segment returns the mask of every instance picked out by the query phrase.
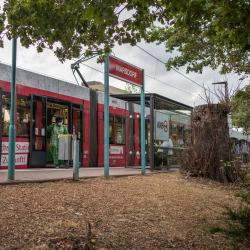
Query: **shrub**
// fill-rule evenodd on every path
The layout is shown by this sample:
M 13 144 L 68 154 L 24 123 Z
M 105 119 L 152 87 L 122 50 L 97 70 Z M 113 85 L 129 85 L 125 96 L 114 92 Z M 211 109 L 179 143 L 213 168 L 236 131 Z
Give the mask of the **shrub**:
M 220 227 L 212 228 L 211 231 L 213 233 L 220 232 L 225 234 L 232 242 L 232 244 L 235 249 L 250 247 L 250 174 L 245 174 L 244 181 L 243 190 L 235 195 L 238 197 L 240 197 L 241 201 L 239 206 L 236 209 L 226 205 L 224 215 L 225 215 L 226 223 L 225 227 Z

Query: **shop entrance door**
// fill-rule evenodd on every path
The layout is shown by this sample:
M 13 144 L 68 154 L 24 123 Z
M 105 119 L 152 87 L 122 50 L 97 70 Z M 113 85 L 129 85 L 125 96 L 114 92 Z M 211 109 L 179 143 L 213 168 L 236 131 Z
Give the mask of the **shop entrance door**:
M 56 118 L 59 117 L 62 119 L 63 125 L 65 129 L 65 133 L 69 133 L 70 135 L 72 132 L 71 126 L 72 128 L 71 121 L 71 103 L 55 99 L 50 99 L 50 97 L 47 101 L 47 132 L 46 136 L 47 140 L 46 146 L 47 158 L 47 166 L 50 167 L 56 167 L 56 165 L 60 166 L 61 167 L 65 165 L 65 162 L 59 161 L 61 160 L 55 158 L 58 158 L 58 154 L 54 153 L 59 150 L 58 145 L 59 144 L 55 144 L 55 141 L 53 141 L 54 126 L 56 125 Z M 66 165 L 68 166 L 69 161 Z
M 46 165 L 46 131 L 47 125 L 46 112 L 47 98 L 42 96 L 38 96 L 32 95 L 31 98 L 31 111 L 30 132 L 30 160 L 29 165 L 33 167 L 45 167 Z

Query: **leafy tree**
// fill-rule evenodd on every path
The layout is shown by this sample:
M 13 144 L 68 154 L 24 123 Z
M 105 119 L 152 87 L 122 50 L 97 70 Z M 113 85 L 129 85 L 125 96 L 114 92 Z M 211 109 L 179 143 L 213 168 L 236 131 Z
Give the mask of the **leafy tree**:
M 133 94 L 140 93 L 140 88 L 134 85 L 127 83 L 125 87 L 125 90 L 129 93 Z
M 0 41 L 5 33 L 10 38 L 14 36 L 19 37 L 23 46 L 37 45 L 37 51 L 41 51 L 46 47 L 53 49 L 60 60 L 70 59 L 74 57 L 78 57 L 84 48 L 84 55 L 89 55 L 96 50 L 100 55 L 111 50 L 116 43 L 120 44 L 127 43 L 134 45 L 143 39 L 149 42 L 159 42 L 165 43 L 167 52 L 173 52 L 172 57 L 166 64 L 168 69 L 187 65 L 187 71 L 201 72 L 204 66 L 210 66 L 214 69 L 220 66 L 223 73 L 233 71 L 240 73 L 250 73 L 248 57 L 250 45 L 250 19 L 250 0 L 236 0 L 232 1 L 224 0 L 133 0 L 129 1 L 121 0 L 46 0 L 6 0 L 0 19 Z
M 222 73 L 234 71 L 238 73 L 250 72 L 249 58 L 250 40 L 250 32 L 249 28 L 250 22 L 249 14 L 250 10 L 250 0 L 236 0 L 232 1 L 224 0 L 191 0 L 187 1 L 166 1 L 164 16 L 170 16 L 173 24 L 166 27 L 156 27 L 151 32 L 151 36 L 156 39 L 165 43 L 167 51 L 171 52 L 177 50 L 178 54 L 167 62 L 168 69 L 173 66 L 178 67 L 188 64 L 187 71 L 192 71 L 201 72 L 204 66 L 210 66 L 213 70 L 220 66 Z
M 247 85 L 244 89 L 240 90 L 236 93 L 232 99 L 233 112 L 232 113 L 232 121 L 235 126 L 243 128 L 246 133 L 249 134 L 250 134 L 250 85 Z

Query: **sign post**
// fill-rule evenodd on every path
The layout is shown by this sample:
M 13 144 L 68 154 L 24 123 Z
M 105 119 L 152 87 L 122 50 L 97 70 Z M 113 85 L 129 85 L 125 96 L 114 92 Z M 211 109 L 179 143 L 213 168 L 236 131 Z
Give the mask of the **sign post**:
M 9 147 L 8 166 L 8 180 L 13 181 L 11 180 L 15 180 L 15 145 L 16 137 L 15 118 L 15 109 L 16 89 L 16 55 L 17 39 L 13 37 L 12 44 L 12 62 L 11 81 L 11 99 L 10 116 L 9 135 Z
M 142 72 L 142 83 L 140 100 L 141 102 L 141 174 L 144 175 L 145 173 L 146 168 L 145 149 L 145 99 L 144 82 L 144 69 Z
M 126 82 L 140 87 L 141 89 L 141 173 L 145 175 L 145 167 L 146 163 L 145 156 L 145 104 L 144 81 L 144 70 L 113 56 L 105 56 L 105 63 L 104 68 L 105 66 L 104 75 L 105 73 L 104 86 L 105 91 L 104 96 L 104 175 L 109 177 L 109 75 L 113 77 Z
M 104 61 L 104 104 L 104 176 L 107 177 L 109 176 L 109 55 L 106 55 Z

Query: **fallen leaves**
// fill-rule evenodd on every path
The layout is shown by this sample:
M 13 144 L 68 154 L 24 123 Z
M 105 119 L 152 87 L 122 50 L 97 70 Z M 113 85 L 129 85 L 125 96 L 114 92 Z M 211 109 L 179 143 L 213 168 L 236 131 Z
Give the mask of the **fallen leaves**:
M 24 184 L 0 187 L 0 248 L 7 249 L 84 249 L 87 245 L 91 249 L 166 249 L 170 248 L 181 249 L 226 249 L 230 247 L 222 235 L 212 235 L 205 229 L 219 221 L 222 212 L 221 203 L 233 204 L 237 202 L 230 187 L 212 182 L 184 178 L 178 173 L 164 173 L 147 176 L 135 176 L 109 179 L 101 178 L 81 180 L 77 183 L 66 181 L 35 184 Z M 86 223 L 91 223 L 91 235 L 87 233 Z

